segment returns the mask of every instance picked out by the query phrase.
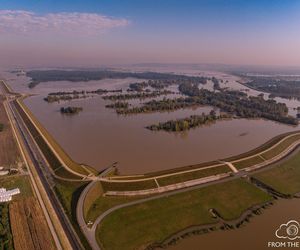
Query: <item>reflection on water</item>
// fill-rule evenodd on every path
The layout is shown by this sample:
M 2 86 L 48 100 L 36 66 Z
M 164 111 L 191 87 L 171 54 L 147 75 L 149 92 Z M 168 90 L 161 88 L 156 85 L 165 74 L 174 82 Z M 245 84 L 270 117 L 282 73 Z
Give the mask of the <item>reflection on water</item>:
M 300 199 L 295 199 L 291 200 L 280 200 L 275 203 L 275 205 L 270 207 L 269 209 L 263 210 L 263 214 L 252 218 L 247 225 L 239 229 L 224 231 L 219 231 L 199 236 L 194 236 L 181 241 L 175 246 L 168 248 L 170 250 L 184 250 L 191 249 L 196 250 L 200 249 L 215 250 L 233 250 L 237 249 L 250 250 L 262 250 L 269 249 L 267 245 L 269 241 L 287 241 L 285 240 L 276 238 L 275 232 L 281 224 L 286 223 L 290 220 L 296 220 L 300 222 L 300 215 L 299 211 L 300 203 Z M 285 248 L 276 248 L 279 249 L 287 249 Z
M 113 110 L 103 107 L 110 101 L 104 101 L 101 96 L 62 103 L 47 103 L 42 100 L 49 92 L 87 89 L 92 90 L 99 88 L 114 89 L 126 89 L 130 83 L 138 81 L 135 79 L 109 80 L 82 82 L 50 82 L 40 84 L 32 90 L 28 89 L 26 85 L 30 80 L 25 77 L 11 76 L 7 79 L 15 78 L 17 80 L 9 80 L 10 85 L 17 91 L 37 93 L 37 95 L 26 99 L 25 102 L 37 117 L 68 153 L 77 161 L 91 165 L 100 170 L 118 160 L 120 172 L 124 174 L 142 173 L 173 168 L 232 156 L 252 149 L 278 134 L 297 129 L 297 128 L 269 121 L 240 119 L 225 121 L 219 121 L 215 124 L 198 128 L 182 133 L 170 133 L 163 131 L 156 132 L 147 130 L 145 126 L 162 121 L 180 118 L 195 114 L 208 113 L 212 108 L 208 107 L 180 110 L 170 112 L 124 116 L 118 116 Z M 83 106 L 83 112 L 74 116 L 62 116 L 59 111 L 60 107 L 68 105 Z M 227 86 L 236 89 L 246 88 L 236 82 L 237 77 L 213 73 L 219 78 L 224 78 L 224 82 L 228 80 Z

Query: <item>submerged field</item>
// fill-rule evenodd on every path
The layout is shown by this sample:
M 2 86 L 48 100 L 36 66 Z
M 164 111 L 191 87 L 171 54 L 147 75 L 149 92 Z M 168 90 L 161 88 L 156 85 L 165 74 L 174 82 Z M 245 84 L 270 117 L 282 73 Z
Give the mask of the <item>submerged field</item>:
M 102 244 L 105 249 L 138 249 L 146 246 L 154 242 L 160 242 L 170 235 L 193 225 L 216 223 L 217 219 L 213 218 L 209 211 L 210 207 L 216 209 L 225 220 L 232 220 L 238 218 L 246 209 L 254 205 L 266 202 L 272 199 L 269 195 L 243 180 L 237 180 L 202 188 L 150 201 L 118 210 L 107 216 L 97 230 L 96 234 L 98 242 Z

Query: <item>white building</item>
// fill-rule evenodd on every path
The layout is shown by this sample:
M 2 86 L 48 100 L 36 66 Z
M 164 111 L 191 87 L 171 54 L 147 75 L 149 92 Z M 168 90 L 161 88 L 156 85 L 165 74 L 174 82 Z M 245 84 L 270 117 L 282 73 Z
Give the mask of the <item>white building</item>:
M 19 188 L 17 188 L 10 190 L 6 190 L 6 188 L 0 188 L 0 203 L 3 202 L 7 202 L 12 200 L 12 196 L 20 193 L 20 192 Z

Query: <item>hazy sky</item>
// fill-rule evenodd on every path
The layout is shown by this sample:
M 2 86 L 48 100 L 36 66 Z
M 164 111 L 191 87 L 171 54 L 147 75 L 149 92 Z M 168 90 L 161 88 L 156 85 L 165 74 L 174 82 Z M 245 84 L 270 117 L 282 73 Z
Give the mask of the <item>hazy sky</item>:
M 267 65 L 293 65 L 300 66 L 300 0 L 261 0 L 241 1 L 225 0 L 221 1 L 207 0 L 78 0 L 0 0 L 0 66 L 96 66 L 112 64 L 155 62 L 186 63 L 262 64 Z

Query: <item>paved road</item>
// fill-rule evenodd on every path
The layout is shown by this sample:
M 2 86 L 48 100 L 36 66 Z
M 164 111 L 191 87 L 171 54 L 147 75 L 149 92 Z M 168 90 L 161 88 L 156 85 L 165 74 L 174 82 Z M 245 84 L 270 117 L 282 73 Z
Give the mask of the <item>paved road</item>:
M 95 238 L 95 232 L 89 228 L 88 227 L 85 221 L 84 216 L 84 203 L 86 196 L 89 192 L 96 184 L 98 180 L 96 179 L 90 182 L 85 188 L 80 195 L 77 205 L 76 210 L 76 215 L 77 221 L 81 229 L 81 230 L 85 236 L 93 250 L 100 250 L 100 248 Z M 99 176 L 100 178 L 104 176 L 114 169 L 113 165 L 112 167 L 109 167 L 102 172 Z
M 67 237 L 72 249 L 83 249 L 82 245 L 78 237 L 68 219 L 60 202 L 56 196 L 54 191 L 51 186 L 48 182 L 46 175 L 45 177 L 44 168 L 41 167 L 46 165 L 46 168 L 51 168 L 48 164 L 44 159 L 40 151 L 31 135 L 28 131 L 25 124 L 15 108 L 13 102 L 7 102 L 8 105 L 13 114 L 15 121 L 16 127 L 21 135 L 26 146 L 26 148 L 41 181 L 54 210 L 56 214 L 59 219 L 63 229 Z

